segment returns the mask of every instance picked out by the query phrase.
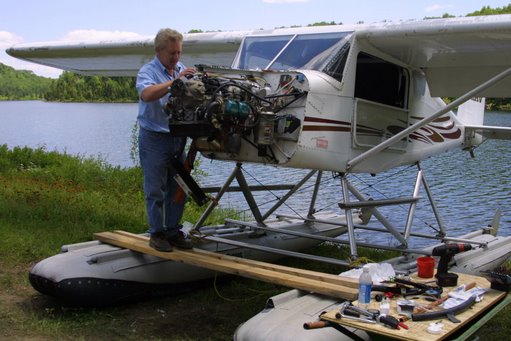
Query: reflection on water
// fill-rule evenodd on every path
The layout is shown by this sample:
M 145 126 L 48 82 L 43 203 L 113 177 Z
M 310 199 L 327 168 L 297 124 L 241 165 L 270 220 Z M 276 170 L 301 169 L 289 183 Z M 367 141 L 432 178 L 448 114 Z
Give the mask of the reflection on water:
M 130 154 L 132 143 L 132 132 L 137 112 L 137 104 L 46 103 L 35 101 L 18 102 L 0 102 L 0 144 L 6 144 L 10 147 L 19 146 L 40 147 L 83 156 L 99 156 L 111 164 L 126 167 L 133 166 Z M 423 161 L 422 166 L 449 235 L 456 235 L 490 223 L 498 207 L 502 213 L 500 235 L 511 235 L 511 183 L 508 169 L 511 158 L 511 141 L 488 140 L 475 151 L 476 158 L 472 160 L 467 152 L 448 152 Z M 377 198 L 411 196 L 415 183 L 416 167 L 401 167 L 372 177 L 368 175 L 357 175 L 350 178 L 365 195 Z M 247 164 L 243 166 L 247 180 L 251 184 L 275 184 L 298 179 L 304 176 L 309 170 L 288 169 L 269 166 Z M 340 181 L 329 173 L 324 173 L 322 181 L 322 186 L 316 206 L 317 210 L 340 210 L 337 204 L 341 200 Z M 201 184 L 218 186 L 233 169 L 234 163 L 202 159 L 200 168 L 209 176 L 200 178 Z M 414 221 L 414 232 L 435 233 L 429 226 L 437 227 L 436 220 L 426 200 L 420 200 Z M 289 201 L 290 206 L 283 206 L 278 212 L 301 213 L 307 212 L 315 176 Z M 404 227 L 408 208 L 404 205 L 381 208 L 382 212 L 399 227 Z M 511 114 L 490 112 L 486 116 L 486 125 L 511 126 Z M 257 202 L 262 205 L 263 212 L 280 198 L 285 192 L 255 194 Z M 226 193 L 223 199 L 223 205 L 245 209 L 243 197 L 240 193 Z M 360 239 L 374 241 L 374 233 L 356 232 Z M 413 240 L 411 245 L 418 246 L 424 244 Z M 421 190 L 420 196 L 426 199 L 426 193 Z

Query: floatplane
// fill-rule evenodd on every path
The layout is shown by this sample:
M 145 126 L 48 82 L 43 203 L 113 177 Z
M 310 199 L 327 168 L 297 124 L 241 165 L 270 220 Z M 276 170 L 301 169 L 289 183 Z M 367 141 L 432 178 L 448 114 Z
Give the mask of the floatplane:
M 459 272 L 479 275 L 481 271 L 494 269 L 508 259 L 511 252 L 511 237 L 497 236 L 498 217 L 486 228 L 452 238 L 443 224 L 420 161 L 437 154 L 456 149 L 470 152 L 487 138 L 511 139 L 511 128 L 483 125 L 484 97 L 511 97 L 511 15 L 497 15 L 350 26 L 340 25 L 229 32 L 185 34 L 183 63 L 196 66 L 199 72 L 191 79 L 174 83 L 168 99 L 169 124 L 173 132 L 192 138 L 191 151 L 207 158 L 233 162 L 235 166 L 223 185 L 217 188 L 214 200 L 209 200 L 205 193 L 185 171 L 178 176 L 186 192 L 207 208 L 191 229 L 204 237 L 198 248 L 225 254 L 271 262 L 282 256 L 295 256 L 348 265 L 349 261 L 309 256 L 300 251 L 322 242 L 348 244 L 352 259 L 357 259 L 359 246 L 396 250 L 403 253 L 393 263 L 397 272 L 409 273 L 415 270 L 415 256 L 431 254 L 432 246 L 420 250 L 409 248 L 410 236 L 430 238 L 438 245 L 455 242 L 469 243 L 473 249 L 454 256 L 451 265 Z M 41 292 L 75 304 L 115 303 L 162 289 L 210 277 L 215 272 L 95 241 L 63 246 L 61 253 L 37 263 L 30 272 L 31 284 Z M 86 75 L 135 76 L 140 66 L 154 56 L 153 40 L 21 44 L 6 50 L 13 57 Z M 270 299 L 266 310 L 245 323 L 236 333 L 237 340 L 336 339 L 346 337 L 329 329 L 303 332 L 302 323 L 333 304 L 337 300 L 297 289 Z M 403 165 L 417 165 L 413 193 L 406 197 L 374 199 L 367 197 L 349 178 L 354 173 L 376 174 Z M 244 162 L 311 170 L 298 183 L 258 188 L 249 186 L 243 174 Z M 205 222 L 224 194 L 231 190 L 241 191 L 251 211 L 253 222 L 230 220 L 219 226 L 206 226 Z M 323 171 L 339 174 L 341 191 L 338 205 L 341 213 L 315 211 L 315 205 Z M 418 235 L 412 231 L 420 191 L 424 191 L 437 220 L 438 232 Z M 316 177 L 308 211 L 295 215 L 277 214 L 277 209 L 306 182 Z M 256 189 L 285 190 L 280 200 L 265 212 L 261 212 L 253 196 Z M 392 236 L 393 246 L 363 243 L 357 240 L 356 229 L 365 229 Z M 389 222 L 381 211 L 382 206 L 407 205 L 408 213 L 399 227 Z M 372 228 L 367 225 L 374 218 L 384 227 Z M 448 105 L 439 97 L 454 97 Z M 340 242 L 339 235 L 348 235 L 347 240 Z M 231 186 L 235 179 L 239 186 Z

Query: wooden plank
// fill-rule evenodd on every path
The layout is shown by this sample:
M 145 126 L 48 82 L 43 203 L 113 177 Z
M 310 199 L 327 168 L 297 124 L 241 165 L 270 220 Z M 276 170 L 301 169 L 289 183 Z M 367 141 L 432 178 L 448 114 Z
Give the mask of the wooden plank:
M 159 257 L 207 268 L 214 270 L 242 276 L 266 281 L 277 284 L 315 292 L 325 294 L 336 297 L 353 299 L 357 290 L 329 283 L 320 282 L 274 271 L 259 268 L 253 264 L 238 264 L 225 259 L 221 261 L 209 255 L 203 255 L 191 250 L 178 250 L 171 252 L 160 252 L 153 249 L 148 246 L 147 240 L 141 240 L 118 234 L 105 232 L 97 235 L 96 237 L 101 240 L 119 246 L 129 248 L 133 250 L 154 255 Z M 210 254 L 216 255 L 214 252 Z
M 352 320 L 335 318 L 336 310 L 327 312 L 321 316 L 322 319 L 348 326 L 364 330 L 372 333 L 389 337 L 393 339 L 404 340 L 414 340 L 418 341 L 427 340 L 442 340 L 446 339 L 460 329 L 471 324 L 469 323 L 496 305 L 506 296 L 505 292 L 490 289 L 485 293 L 483 301 L 476 303 L 470 308 L 455 316 L 462 323 L 454 323 L 445 318 L 441 318 L 441 322 L 444 326 L 441 334 L 432 334 L 426 331 L 430 324 L 439 321 L 440 319 L 425 321 L 415 321 L 409 320 L 404 323 L 410 328 L 408 329 L 393 330 L 380 324 L 369 324 Z M 483 277 L 464 274 L 459 274 L 458 285 L 467 284 L 475 282 L 477 287 L 486 288 L 490 288 L 490 283 Z M 401 298 L 395 299 L 390 300 L 391 306 L 390 315 L 397 317 L 397 308 L 396 301 Z M 369 308 L 379 309 L 379 304 L 376 302 L 372 301 Z M 416 282 L 425 281 L 414 274 L 411 279 Z M 422 299 L 414 301 L 421 304 L 428 305 L 427 301 Z M 448 294 L 449 291 L 456 288 L 446 288 L 444 290 L 444 294 Z M 357 305 L 357 301 L 352 304 Z
M 284 267 L 273 268 L 271 264 L 252 260 L 248 260 L 226 255 L 220 255 L 216 253 L 198 249 L 188 250 L 175 250 L 171 252 L 162 252 L 155 250 L 148 245 L 148 238 L 126 233 L 101 232 L 94 235 L 96 239 L 107 243 L 126 248 L 139 252 L 150 254 L 158 257 L 227 273 L 264 281 L 276 284 L 317 293 L 339 298 L 352 300 L 356 299 L 358 293 L 357 289 L 336 283 L 327 282 L 325 279 L 330 277 L 330 275 L 318 273 L 316 279 L 311 275 L 315 272 L 308 272 L 306 277 L 301 275 L 299 269 L 289 268 L 286 272 L 282 271 Z
M 331 283 L 352 288 L 358 289 L 358 279 L 308 270 L 289 267 L 280 265 L 257 261 L 249 259 L 231 256 L 200 249 L 194 247 L 193 252 L 203 254 L 221 260 L 227 260 L 239 263 L 240 264 L 245 264 L 279 272 L 311 279 L 327 283 Z M 115 233 L 136 239 L 147 242 L 149 238 L 145 236 L 131 233 L 126 231 L 116 230 Z

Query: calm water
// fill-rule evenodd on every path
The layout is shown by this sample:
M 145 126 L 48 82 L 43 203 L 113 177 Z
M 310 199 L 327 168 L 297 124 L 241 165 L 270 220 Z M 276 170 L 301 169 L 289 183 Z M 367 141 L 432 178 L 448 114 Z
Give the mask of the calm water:
M 51 103 L 35 101 L 0 101 L 0 117 L 2 121 L 0 125 L 0 144 L 6 144 L 10 147 L 16 146 L 45 147 L 51 151 L 55 150 L 75 155 L 100 157 L 112 164 L 128 167 L 133 165 L 130 155 L 132 129 L 136 121 L 137 109 L 137 104 L 83 103 Z
M 132 143 L 132 130 L 136 121 L 137 104 L 50 103 L 35 101 L 16 101 L 12 102 L 0 102 L 0 144 L 6 144 L 10 147 L 18 146 L 41 147 L 74 155 L 98 157 L 115 166 L 130 167 L 134 165 L 130 155 Z M 509 162 L 511 158 L 511 141 L 488 140 L 475 151 L 476 158 L 472 160 L 467 152 L 453 152 L 445 153 L 424 161 L 422 165 L 449 235 L 457 235 L 490 223 L 497 208 L 502 212 L 500 235 L 511 235 L 511 183 L 509 174 Z M 409 196 L 413 192 L 415 168 L 403 167 L 373 177 L 361 175 L 352 179 L 365 194 L 377 198 L 389 196 Z M 248 183 L 281 183 L 291 179 L 296 179 L 307 172 L 303 170 L 286 169 L 257 165 L 244 165 Z M 317 209 L 339 211 L 337 204 L 341 199 L 339 180 L 328 174 L 324 174 L 322 188 L 317 205 Z M 202 159 L 201 168 L 209 175 L 201 179 L 203 185 L 219 185 L 232 169 L 233 163 Z M 424 200 L 419 205 L 414 223 L 414 231 L 426 233 L 432 232 L 428 225 L 437 225 L 431 210 Z M 279 212 L 302 212 L 307 209 L 313 183 L 309 182 L 290 202 L 291 206 L 282 208 Z M 408 207 L 392 206 L 383 211 L 397 226 L 404 226 Z M 486 125 L 511 126 L 511 114 L 491 112 L 486 115 Z M 256 197 L 257 202 L 263 206 L 262 210 L 276 200 L 282 193 Z M 242 197 L 232 193 L 225 196 L 224 205 L 239 207 Z M 358 238 L 374 241 L 375 236 L 361 231 Z M 424 242 L 412 241 L 412 245 L 421 246 Z M 420 196 L 427 197 L 422 191 Z

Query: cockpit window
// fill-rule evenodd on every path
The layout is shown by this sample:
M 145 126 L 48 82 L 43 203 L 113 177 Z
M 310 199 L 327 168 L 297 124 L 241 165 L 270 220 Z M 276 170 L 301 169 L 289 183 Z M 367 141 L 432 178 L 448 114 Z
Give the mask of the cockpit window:
M 305 34 L 300 35 L 255 37 L 246 37 L 243 43 L 237 64 L 234 68 L 245 69 L 268 69 L 279 70 L 302 69 L 311 69 L 320 70 L 332 55 L 337 43 L 349 34 L 349 32 L 337 32 L 333 33 Z
M 294 36 L 290 35 L 288 36 L 281 36 L 249 37 L 244 40 L 240 55 L 239 63 L 236 68 L 243 69 L 264 69 Z

